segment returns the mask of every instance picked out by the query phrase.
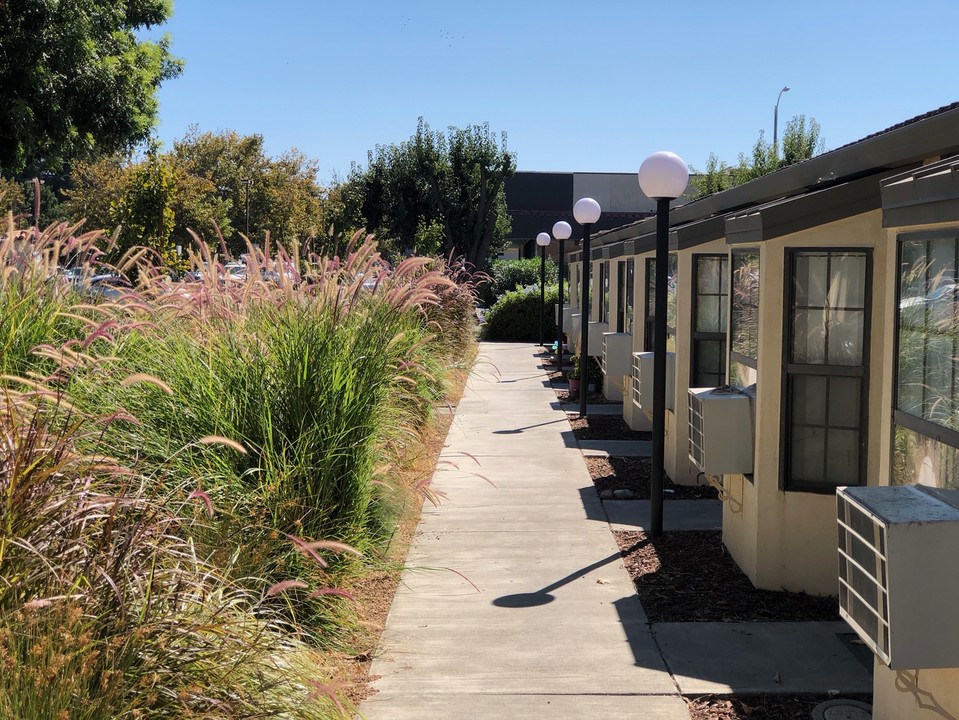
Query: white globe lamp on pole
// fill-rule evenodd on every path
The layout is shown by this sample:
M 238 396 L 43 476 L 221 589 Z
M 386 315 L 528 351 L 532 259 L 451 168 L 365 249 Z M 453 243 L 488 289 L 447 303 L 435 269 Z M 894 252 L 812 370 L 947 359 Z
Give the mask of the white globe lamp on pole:
M 545 232 L 540 232 L 536 238 L 536 244 L 540 247 L 541 263 L 540 281 L 541 299 L 539 339 L 539 345 L 543 347 L 545 336 L 545 259 L 546 249 L 551 241 L 551 236 Z
M 653 340 L 654 356 L 652 445 L 651 452 L 651 510 L 650 535 L 656 537 L 662 535 L 665 428 L 667 303 L 669 217 L 669 202 L 685 193 L 688 182 L 688 169 L 682 158 L 672 152 L 662 151 L 652 154 L 643 161 L 639 171 L 639 183 L 643 192 L 657 203 L 655 274 L 655 311 Z
M 588 347 L 588 323 L 591 313 L 589 295 L 591 278 L 590 229 L 600 218 L 602 210 L 599 204 L 595 199 L 586 197 L 579 200 L 574 204 L 573 212 L 575 221 L 583 227 L 582 259 L 583 265 L 583 277 L 581 299 L 581 314 L 580 377 L 580 406 L 579 411 L 580 417 L 587 417 L 587 393 L 589 360 Z
M 566 221 L 558 221 L 553 225 L 552 232 L 553 237 L 559 241 L 558 289 L 558 302 L 559 312 L 557 320 L 557 350 L 556 354 L 557 370 L 562 373 L 563 349 L 563 340 L 564 334 L 563 330 L 564 288 L 565 241 L 570 238 L 572 231 L 571 226 Z

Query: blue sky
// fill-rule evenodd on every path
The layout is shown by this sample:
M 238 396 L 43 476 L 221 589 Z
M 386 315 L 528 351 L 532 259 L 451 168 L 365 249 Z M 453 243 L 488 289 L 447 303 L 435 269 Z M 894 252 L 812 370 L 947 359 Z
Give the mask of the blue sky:
M 295 147 L 320 162 L 319 181 L 346 176 L 353 161 L 365 165 L 368 149 L 409 139 L 420 115 L 435 129 L 488 122 L 495 132 L 505 131 L 520 170 L 635 172 L 648 153 L 669 148 L 700 169 L 712 151 L 731 164 L 754 144 L 761 128 L 771 140 L 774 104 L 783 85 L 789 86 L 779 105 L 779 133 L 790 118 L 801 113 L 818 120 L 828 150 L 959 99 L 959 46 L 951 36 L 959 21 L 959 4 L 953 0 L 791 2 L 598 0 L 576 3 L 559 0 L 466 1 L 292 0 L 175 0 L 173 18 L 158 31 L 172 34 L 174 54 L 186 61 L 183 75 L 160 88 L 160 139 L 168 147 L 195 122 L 201 131 L 234 130 L 242 134 L 262 133 L 271 155 Z

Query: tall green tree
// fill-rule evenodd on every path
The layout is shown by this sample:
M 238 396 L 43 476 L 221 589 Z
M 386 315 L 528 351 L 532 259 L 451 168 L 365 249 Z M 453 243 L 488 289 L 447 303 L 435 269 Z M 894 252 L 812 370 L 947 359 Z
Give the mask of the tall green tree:
M 189 176 L 207 181 L 211 185 L 213 195 L 224 210 L 229 224 L 220 228 L 232 250 L 241 251 L 246 247 L 240 233 L 246 234 L 253 242 L 259 242 L 269 230 L 272 239 L 285 243 L 309 238 L 320 233 L 324 225 L 325 190 L 317 183 L 318 163 L 298 150 L 291 149 L 276 157 L 266 155 L 263 135 L 243 136 L 231 131 L 217 133 L 201 132 L 193 126 L 184 138 L 174 144 L 173 155 Z
M 146 139 L 156 123 L 158 106 L 156 92 L 162 82 L 180 74 L 182 62 L 171 55 L 169 36 L 156 42 L 139 39 L 135 33 L 164 23 L 172 12 L 171 0 L 3 0 L 0 4 L 0 175 L 17 176 L 58 172 L 75 159 L 127 149 Z
M 695 192 L 695 197 L 700 197 L 731 188 L 793 164 L 803 161 L 823 152 L 824 144 L 819 123 L 813 118 L 807 119 L 805 115 L 798 115 L 787 122 L 783 135 L 781 155 L 766 139 L 762 130 L 749 155 L 741 153 L 736 166 L 730 166 L 711 153 L 705 171 L 701 172 L 692 169 L 693 175 L 690 180 Z
M 328 216 L 334 241 L 341 243 L 359 226 L 377 234 L 384 249 L 395 254 L 411 250 L 417 253 L 461 256 L 479 268 L 485 267 L 492 254 L 500 248 L 510 228 L 505 199 L 505 180 L 516 172 L 515 156 L 507 150 L 505 133 L 497 137 L 485 123 L 461 129 L 452 127 L 445 133 L 434 130 L 420 117 L 415 134 L 408 141 L 395 145 L 378 146 L 368 154 L 368 166 L 365 170 L 355 166 L 346 182 L 333 188 Z

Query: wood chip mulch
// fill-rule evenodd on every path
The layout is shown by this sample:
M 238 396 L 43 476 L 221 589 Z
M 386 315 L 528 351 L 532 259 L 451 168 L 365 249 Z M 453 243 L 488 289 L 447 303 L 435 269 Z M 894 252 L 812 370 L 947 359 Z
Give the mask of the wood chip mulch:
M 667 622 L 712 622 L 827 621 L 840 620 L 836 598 L 814 596 L 802 593 L 756 589 L 735 563 L 723 545 L 720 531 L 691 531 L 667 532 L 656 538 L 651 538 L 639 531 L 619 531 L 613 533 L 650 623 Z
M 828 695 L 765 695 L 731 697 L 710 695 L 706 696 L 685 698 L 692 720 L 810 720 L 813 709 L 821 703 L 831 699 Z M 843 698 L 868 703 L 872 703 L 872 696 L 859 694 L 842 694 Z
M 608 490 L 627 489 L 633 492 L 633 499 L 640 500 L 650 499 L 650 459 L 641 457 L 621 457 L 613 456 L 608 458 L 598 457 L 586 457 L 585 461 L 598 494 Z M 664 501 L 677 500 L 716 499 L 719 495 L 714 488 L 705 484 L 691 486 L 674 484 L 667 476 L 664 480 Z
M 576 438 L 582 440 L 650 440 L 653 435 L 649 432 L 632 430 L 621 415 L 589 415 L 584 418 L 570 414 L 569 421 Z

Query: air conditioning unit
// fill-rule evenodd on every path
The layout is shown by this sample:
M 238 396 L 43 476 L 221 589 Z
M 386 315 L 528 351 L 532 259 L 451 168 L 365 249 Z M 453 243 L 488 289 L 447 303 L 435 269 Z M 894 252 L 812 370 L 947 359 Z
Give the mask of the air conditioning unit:
M 689 458 L 704 473 L 717 475 L 730 474 L 748 474 L 753 472 L 753 434 L 754 414 L 752 397 L 739 390 L 730 388 L 689 388 Z
M 603 351 L 603 337 L 604 333 L 608 332 L 608 322 L 588 321 L 588 354 L 592 357 L 601 358 Z
M 603 350 L 601 362 L 601 366 L 605 376 L 604 387 L 604 394 L 607 400 L 614 401 L 623 401 L 624 377 L 631 374 L 632 348 L 632 336 L 628 334 L 607 332 L 603 336 Z
M 581 341 L 582 313 L 574 313 L 570 315 L 570 321 L 567 332 L 568 344 L 575 354 L 579 354 Z
M 959 490 L 944 490 L 918 486 L 894 486 L 890 487 L 841 487 L 837 494 L 839 534 L 839 599 L 841 616 L 884 663 L 892 669 L 907 669 L 959 667 L 959 563 L 956 552 L 959 547 Z
M 651 416 L 653 410 L 654 372 L 654 352 L 633 353 L 633 377 L 634 401 L 645 414 Z M 671 410 L 675 409 L 675 353 L 666 352 L 666 409 Z

